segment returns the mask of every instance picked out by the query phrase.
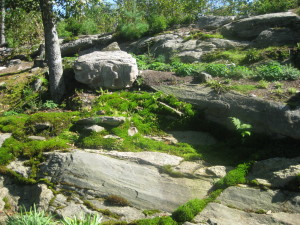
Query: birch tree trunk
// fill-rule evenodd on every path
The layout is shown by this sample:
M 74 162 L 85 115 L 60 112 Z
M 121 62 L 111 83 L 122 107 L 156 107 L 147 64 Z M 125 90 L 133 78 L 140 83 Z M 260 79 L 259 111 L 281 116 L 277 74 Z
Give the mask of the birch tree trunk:
M 1 45 L 5 43 L 6 42 L 5 37 L 5 0 L 1 0 L 1 20 L 0 35 L 0 43 Z
M 42 18 L 44 27 L 45 45 L 46 60 L 49 68 L 49 77 L 50 91 L 52 99 L 57 103 L 59 103 L 63 96 L 65 92 L 65 84 L 63 78 L 63 70 L 62 63 L 61 54 L 58 37 L 55 24 L 56 22 L 55 16 L 53 10 L 53 0 L 39 0 L 41 10 L 42 14 Z

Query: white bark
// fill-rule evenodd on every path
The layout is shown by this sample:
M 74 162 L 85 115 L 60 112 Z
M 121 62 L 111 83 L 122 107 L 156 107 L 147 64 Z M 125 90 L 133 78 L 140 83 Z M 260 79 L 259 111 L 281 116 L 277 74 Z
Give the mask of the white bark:
M 1 0 L 1 20 L 0 35 L 0 44 L 4 44 L 6 42 L 5 35 L 5 0 Z

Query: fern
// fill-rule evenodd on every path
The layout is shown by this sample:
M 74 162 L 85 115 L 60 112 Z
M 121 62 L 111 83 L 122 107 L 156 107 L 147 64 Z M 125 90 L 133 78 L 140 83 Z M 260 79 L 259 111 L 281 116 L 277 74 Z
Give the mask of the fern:
M 244 123 L 241 122 L 238 118 L 234 117 L 229 117 L 234 125 L 237 131 L 239 132 L 243 139 L 244 138 L 247 136 L 251 136 L 251 132 L 250 130 L 252 129 L 252 125 Z

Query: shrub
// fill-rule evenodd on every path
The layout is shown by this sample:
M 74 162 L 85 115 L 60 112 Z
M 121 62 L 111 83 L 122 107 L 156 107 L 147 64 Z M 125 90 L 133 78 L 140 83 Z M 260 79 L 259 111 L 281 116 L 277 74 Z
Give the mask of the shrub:
M 244 66 L 234 66 L 230 68 L 230 73 L 229 71 L 228 77 L 236 79 L 244 78 L 253 76 L 254 72 L 248 68 Z
M 131 204 L 124 198 L 120 196 L 114 195 L 108 195 L 110 196 L 106 197 L 105 202 L 107 204 L 117 206 L 130 206 Z
M 286 66 L 282 66 L 282 76 L 284 79 L 285 80 L 295 80 L 300 79 L 300 70 L 299 70 L 296 68 L 290 65 L 284 65 Z
M 80 30 L 79 28 L 79 33 L 84 35 L 88 35 L 95 34 L 98 32 L 98 27 L 94 20 L 90 18 L 86 18 L 82 20 Z
M 156 14 L 151 16 L 148 22 L 149 24 L 149 31 L 152 33 L 158 33 L 164 31 L 166 29 L 168 25 L 167 20 L 164 15 L 158 15 Z
M 263 58 L 260 53 L 257 49 L 249 49 L 247 52 L 245 57 L 242 62 L 246 64 L 251 64 L 259 61 L 263 59 Z
M 68 38 L 66 37 L 70 37 L 74 34 L 71 33 L 73 32 L 67 31 L 67 27 L 68 25 L 66 21 L 64 20 L 61 21 L 57 23 L 57 28 L 58 36 L 61 37 Z
M 177 225 L 177 223 L 170 217 L 154 217 L 156 218 L 149 219 L 145 219 L 137 221 L 136 225 Z
M 192 64 L 187 64 L 179 62 L 175 62 L 177 63 L 172 63 L 173 71 L 177 74 L 175 75 L 182 76 L 189 76 L 194 74 L 197 73 L 196 67 Z
M 133 40 L 141 38 L 149 29 L 149 25 L 145 22 L 136 22 L 138 23 L 133 23 L 125 24 L 121 25 L 120 31 L 120 35 L 124 38 L 128 40 Z
M 206 72 L 213 76 L 224 77 L 226 77 L 229 73 L 230 71 L 228 67 L 224 64 L 208 64 L 205 68 L 205 72 Z
M 297 6 L 297 1 L 299 0 L 256 0 L 258 1 L 254 1 L 254 3 L 252 7 L 255 14 L 263 14 L 279 12 L 283 12 L 288 10 Z

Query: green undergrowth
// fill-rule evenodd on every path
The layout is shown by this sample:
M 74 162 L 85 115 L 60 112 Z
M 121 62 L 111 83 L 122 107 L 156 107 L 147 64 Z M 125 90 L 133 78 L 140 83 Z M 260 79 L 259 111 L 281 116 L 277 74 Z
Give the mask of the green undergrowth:
M 206 40 L 212 38 L 217 38 L 221 39 L 225 38 L 219 33 L 211 33 L 200 31 L 196 31 L 194 32 L 190 32 L 192 33 L 188 36 L 184 38 L 184 41 L 193 40 Z

